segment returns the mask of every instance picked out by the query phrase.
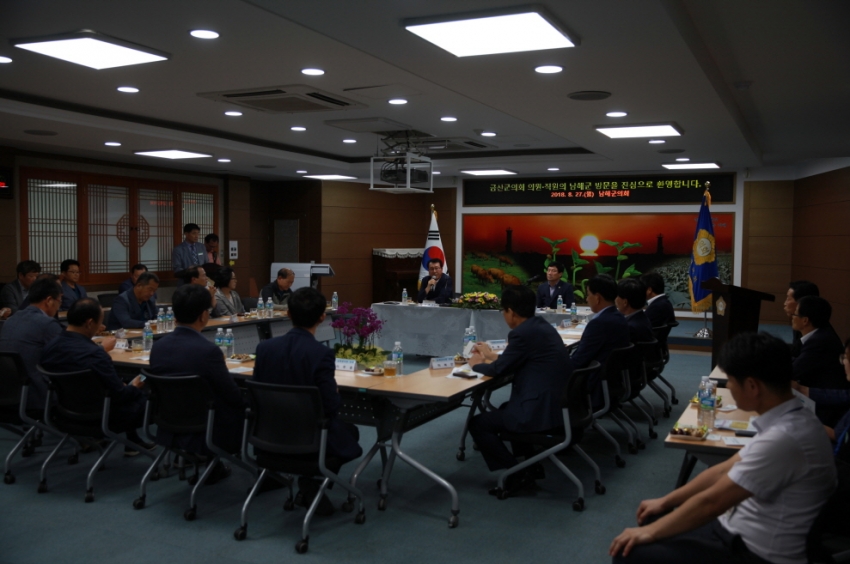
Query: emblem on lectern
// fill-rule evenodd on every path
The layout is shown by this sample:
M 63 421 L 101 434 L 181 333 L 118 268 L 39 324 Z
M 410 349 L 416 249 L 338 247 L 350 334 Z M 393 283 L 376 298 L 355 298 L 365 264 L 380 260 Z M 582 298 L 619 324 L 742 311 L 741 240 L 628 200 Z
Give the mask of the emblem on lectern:
M 727 305 L 723 297 L 720 297 L 716 302 L 716 312 L 721 316 L 725 315 L 725 313 Z

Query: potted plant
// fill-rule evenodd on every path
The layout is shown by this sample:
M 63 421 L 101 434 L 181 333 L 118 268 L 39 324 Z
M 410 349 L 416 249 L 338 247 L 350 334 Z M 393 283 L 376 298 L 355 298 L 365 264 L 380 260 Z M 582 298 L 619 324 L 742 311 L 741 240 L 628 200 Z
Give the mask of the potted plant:
M 339 342 L 334 345 L 335 356 L 339 358 L 354 359 L 363 367 L 370 368 L 381 366 L 386 357 L 385 351 L 374 344 L 375 337 L 380 333 L 383 323 L 371 308 L 353 308 L 351 303 L 345 301 L 337 310 L 337 314 L 331 325 L 336 331 Z

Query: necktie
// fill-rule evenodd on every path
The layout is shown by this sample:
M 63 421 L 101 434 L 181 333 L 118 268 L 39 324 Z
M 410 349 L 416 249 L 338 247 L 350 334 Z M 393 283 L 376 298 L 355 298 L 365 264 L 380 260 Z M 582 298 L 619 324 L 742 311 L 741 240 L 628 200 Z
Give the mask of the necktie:
M 189 245 L 191 250 L 193 259 L 193 263 L 197 265 L 199 262 L 198 255 L 195 249 L 195 245 L 196 244 L 192 243 Z

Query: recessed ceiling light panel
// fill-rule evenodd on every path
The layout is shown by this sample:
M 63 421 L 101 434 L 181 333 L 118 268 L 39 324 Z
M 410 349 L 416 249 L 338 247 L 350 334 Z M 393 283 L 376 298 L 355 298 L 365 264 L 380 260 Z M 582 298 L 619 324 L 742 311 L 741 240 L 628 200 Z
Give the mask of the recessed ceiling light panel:
M 612 139 L 627 138 L 653 138 L 662 137 L 681 136 L 681 132 L 672 124 L 656 124 L 654 125 L 639 125 L 627 126 L 605 127 L 597 127 L 596 130 Z
M 211 30 L 190 30 L 190 35 L 196 38 L 203 39 L 216 39 L 220 37 L 219 33 Z
M 357 142 L 355 139 L 345 139 L 344 138 L 343 143 L 349 144 L 353 144 Z
M 149 151 L 135 152 L 136 155 L 154 157 L 174 160 L 196 158 L 210 158 L 212 155 L 179 150 L 158 150 L 156 151 Z
M 514 171 L 502 169 L 493 169 L 491 170 L 462 170 L 459 172 L 466 174 L 477 176 L 495 176 L 514 175 L 518 174 Z
M 323 180 L 353 180 L 358 178 L 354 177 L 341 175 L 328 174 L 330 175 L 308 175 L 304 177 L 307 178 Z
M 304 170 L 297 170 L 296 173 L 299 174 L 307 174 L 308 171 Z
M 547 169 L 549 171 L 558 171 L 561 169 L 554 167 L 552 167 Z
M 407 99 L 399 98 L 389 99 L 388 103 L 394 105 L 404 105 L 408 103 Z
M 217 159 L 217 162 L 224 163 L 230 163 L 231 161 L 231 159 L 225 158 L 221 158 Z
M 4 56 L 0 56 L 0 64 L 7 64 L 12 62 L 12 59 L 8 57 Z
M 168 60 L 168 54 L 90 31 L 82 31 L 77 33 L 39 38 L 16 40 L 12 42 L 16 47 L 98 70 Z
M 124 93 L 138 93 L 139 89 L 135 87 L 129 86 L 122 86 L 117 88 L 117 91 Z
M 497 134 L 494 132 L 486 131 L 484 131 L 480 133 L 481 136 L 488 137 L 495 137 Z
M 552 65 L 543 65 L 535 68 L 535 72 L 542 74 L 554 74 L 562 72 L 563 70 L 562 66 Z
M 720 165 L 717 163 L 710 162 L 706 163 L 687 163 L 673 164 L 675 163 L 661 164 L 665 169 L 672 170 L 680 170 L 703 169 L 719 169 Z
M 290 129 L 293 131 L 297 132 L 301 132 L 306 131 L 306 127 L 300 126 L 292 126 Z
M 243 113 L 239 111 L 228 111 L 224 112 L 225 115 L 231 117 L 238 117 L 243 115 Z
M 117 147 L 121 146 L 121 143 L 119 142 L 105 142 L 104 145 L 106 146 L 113 147 Z
M 681 157 L 676 159 L 677 162 L 689 162 L 690 160 L 690 159 L 685 157 Z
M 625 117 L 629 114 L 628 113 L 623 111 L 613 111 L 606 113 L 606 116 L 616 118 Z
M 460 19 L 452 18 L 445 18 L 422 20 L 411 20 L 405 23 L 405 28 L 411 32 L 458 57 L 575 47 L 576 43 L 538 12 L 525 9 L 516 13 Z
M 448 116 L 443 116 L 445 117 L 441 117 L 441 121 L 448 122 L 456 122 L 457 120 L 457 118 L 456 117 Z
M 321 69 L 315 68 L 305 68 L 301 70 L 302 74 L 310 76 L 320 76 L 325 74 L 325 71 Z
M 652 139 L 647 142 L 650 144 L 662 144 L 666 143 L 666 141 L 661 139 Z

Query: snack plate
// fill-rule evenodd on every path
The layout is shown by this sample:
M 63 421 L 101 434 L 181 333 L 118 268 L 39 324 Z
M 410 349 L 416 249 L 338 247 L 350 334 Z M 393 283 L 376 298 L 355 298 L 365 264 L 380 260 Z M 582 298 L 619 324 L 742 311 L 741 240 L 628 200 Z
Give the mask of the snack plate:
M 381 367 L 380 369 L 365 369 L 361 371 L 360 372 L 365 375 L 370 376 L 382 376 L 384 375 L 384 371 Z
M 707 439 L 708 433 L 704 434 L 702 437 L 698 437 L 690 435 L 674 434 L 669 432 L 669 437 L 692 441 L 704 441 Z M 686 429 L 698 429 L 698 427 L 693 426 L 689 425 L 679 426 L 673 428 Z
M 242 363 L 249 362 L 255 360 L 255 355 L 247 355 L 251 358 L 243 358 L 237 359 L 229 358 L 228 357 L 227 362 L 236 363 Z

